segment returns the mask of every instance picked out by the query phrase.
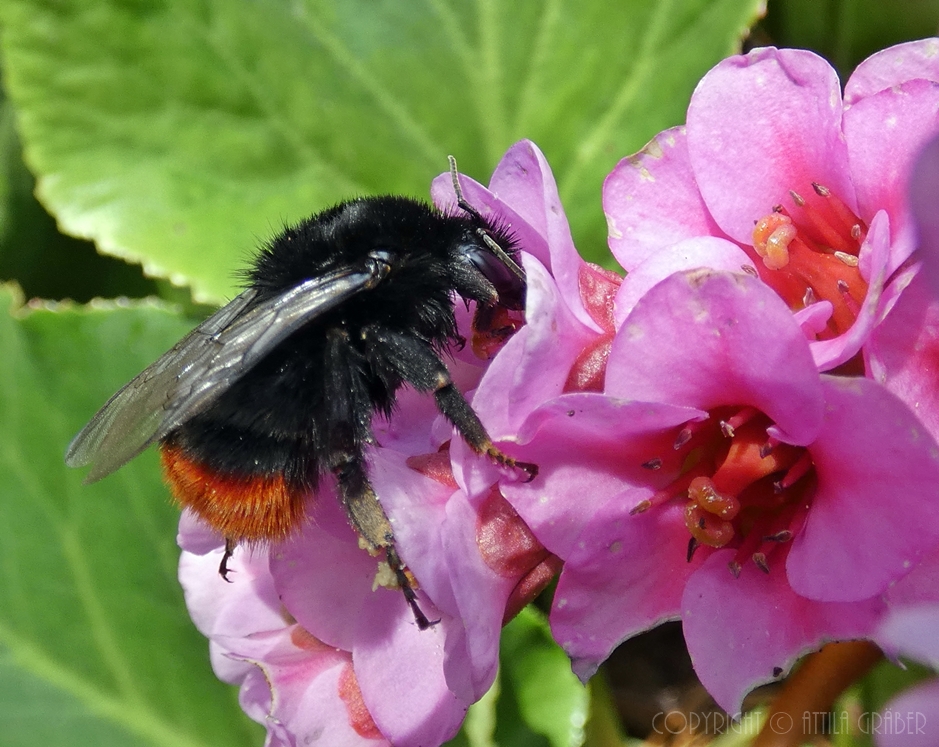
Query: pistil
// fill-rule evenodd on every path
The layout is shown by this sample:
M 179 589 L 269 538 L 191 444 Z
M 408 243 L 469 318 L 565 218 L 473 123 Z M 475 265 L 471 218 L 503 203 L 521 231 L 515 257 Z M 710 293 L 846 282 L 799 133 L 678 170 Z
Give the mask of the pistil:
M 749 560 L 768 573 L 773 554 L 792 539 L 800 530 L 811 499 L 811 489 L 814 484 L 814 465 L 809 450 L 782 442 L 765 432 L 772 423 L 766 415 L 753 407 L 725 408 L 713 410 L 708 419 L 685 425 L 678 430 L 674 444 L 682 465 L 680 473 L 672 482 L 635 506 L 630 514 L 637 515 L 677 501 L 684 502 L 683 519 L 690 536 L 686 554 L 689 562 L 700 548 L 734 548 L 735 552 L 729 568 L 738 576 L 743 563 Z M 661 458 L 655 457 L 644 464 L 663 462 Z
M 794 311 L 824 300 L 832 302 L 833 311 L 827 327 L 817 334 L 819 339 L 830 339 L 843 333 L 854 324 L 867 292 L 867 286 L 858 269 L 858 256 L 867 232 L 867 225 L 827 187 L 815 182 L 807 198 L 790 189 L 791 208 L 776 204 L 772 212 L 755 222 L 753 234 L 753 250 L 759 259 L 758 270 L 761 278 L 778 292 Z

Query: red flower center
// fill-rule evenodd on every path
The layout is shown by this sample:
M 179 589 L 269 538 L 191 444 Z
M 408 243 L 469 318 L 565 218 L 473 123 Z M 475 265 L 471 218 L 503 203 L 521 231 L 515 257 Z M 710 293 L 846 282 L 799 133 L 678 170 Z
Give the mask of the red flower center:
M 808 450 L 780 442 L 766 432 L 773 421 L 753 407 L 712 409 L 708 420 L 687 424 L 678 431 L 670 454 L 651 459 L 642 465 L 649 470 L 666 469 L 679 476 L 668 485 L 634 507 L 631 513 L 637 514 L 676 500 L 685 501 L 684 520 L 690 534 L 687 557 L 689 561 L 700 546 L 715 548 L 731 547 L 737 550 L 730 567 L 737 576 L 743 561 L 750 557 L 763 571 L 769 571 L 769 558 L 777 548 L 791 540 L 801 527 L 810 505 L 816 482 L 814 463 Z
M 753 232 L 753 248 L 746 251 L 756 254 L 758 273 L 795 311 L 822 300 L 832 302 L 833 312 L 825 328 L 816 335 L 820 339 L 830 339 L 844 333 L 853 325 L 869 288 L 858 271 L 858 255 L 869 228 L 831 190 L 817 183 L 812 183 L 813 192 L 806 198 L 790 190 L 792 207 L 776 206 L 770 214 L 757 221 Z

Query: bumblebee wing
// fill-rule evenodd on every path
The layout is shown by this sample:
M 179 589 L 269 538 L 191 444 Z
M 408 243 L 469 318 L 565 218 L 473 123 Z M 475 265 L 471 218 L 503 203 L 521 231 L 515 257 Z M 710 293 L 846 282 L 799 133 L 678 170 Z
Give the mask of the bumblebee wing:
M 85 482 L 93 482 L 111 473 L 204 409 L 282 341 L 301 327 L 356 294 L 373 286 L 384 274 L 373 266 L 369 270 L 344 268 L 307 281 L 280 295 L 253 305 L 257 292 L 252 289 L 245 291 L 202 323 L 154 363 L 112 396 L 70 443 L 65 456 L 66 465 L 73 467 L 93 464 Z

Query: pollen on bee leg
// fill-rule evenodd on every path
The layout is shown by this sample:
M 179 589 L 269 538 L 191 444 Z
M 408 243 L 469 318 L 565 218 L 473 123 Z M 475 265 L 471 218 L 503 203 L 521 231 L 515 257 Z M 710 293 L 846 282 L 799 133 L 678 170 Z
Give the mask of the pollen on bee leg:
M 377 556 L 381 551 L 383 549 L 375 545 L 357 532 L 359 550 L 360 549 L 366 551 L 373 557 Z
M 373 592 L 380 588 L 384 588 L 396 590 L 400 588 L 397 575 L 386 559 L 378 562 L 375 576 L 373 580 L 372 589 Z

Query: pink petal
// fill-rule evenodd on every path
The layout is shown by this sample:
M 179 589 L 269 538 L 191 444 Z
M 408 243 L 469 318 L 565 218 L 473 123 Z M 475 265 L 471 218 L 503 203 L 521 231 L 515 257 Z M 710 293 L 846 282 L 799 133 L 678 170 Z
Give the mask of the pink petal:
M 400 592 L 380 589 L 377 593 L 367 598 L 361 612 L 353 655 L 354 668 L 363 699 L 378 728 L 397 747 L 416 747 L 441 744 L 455 735 L 462 722 L 469 704 L 458 699 L 448 686 L 444 676 L 444 655 L 447 639 L 456 632 L 453 628 L 461 623 L 445 618 L 427 630 L 421 631 L 414 622 Z M 392 595 L 401 602 L 396 613 L 390 611 L 384 595 Z
M 177 545 L 186 552 L 201 555 L 218 550 L 224 545 L 224 538 L 219 532 L 208 525 L 189 509 L 185 509 L 181 513 L 177 537 Z
M 310 641 L 312 649 L 306 650 L 284 643 L 279 651 L 270 652 L 259 664 L 273 693 L 272 705 L 269 716 L 264 721 L 273 736 L 284 744 L 305 744 L 319 742 L 340 747 L 381 747 L 391 744 L 370 730 L 367 737 L 357 731 L 352 722 L 348 704 L 343 700 L 344 678 L 349 676 L 350 661 L 347 653 L 328 649 L 318 642 Z
M 869 379 L 822 376 L 826 400 L 825 419 L 810 452 L 816 467 L 818 483 L 816 493 L 803 529 L 796 535 L 787 563 L 789 581 L 796 593 L 814 599 L 832 602 L 861 600 L 883 591 L 889 583 L 905 574 L 939 543 L 939 447 L 912 414 L 898 399 Z
M 790 443 L 805 445 L 814 439 L 822 418 L 823 397 L 818 375 L 805 338 L 785 303 L 765 285 L 752 276 L 704 271 L 675 274 L 648 291 L 625 320 L 613 344 L 607 368 L 606 393 L 615 397 L 696 407 L 705 410 L 722 405 L 751 405 L 771 417 Z
M 454 491 L 453 487 L 434 480 L 407 466 L 405 457 L 385 449 L 375 449 L 371 456 L 371 471 L 372 483 L 394 531 L 398 549 L 402 559 L 416 577 L 423 592 L 431 598 L 439 610 L 455 613 L 455 607 L 449 575 L 443 555 L 440 528 L 445 516 L 447 502 Z
M 513 438 L 525 417 L 541 403 L 562 393 L 571 368 L 583 349 L 597 337 L 597 333 L 580 322 L 570 309 L 550 275 L 537 261 L 528 261 L 525 266 L 528 278 L 527 323 L 506 345 L 489 366 L 474 396 L 473 405 L 492 438 L 497 441 Z
M 894 608 L 939 603 L 939 546 L 937 546 L 916 566 L 906 575 L 891 585 L 884 594 L 884 598 L 890 606 Z
M 215 551 L 200 556 L 185 552 L 181 554 L 179 566 L 179 579 L 184 591 L 187 607 L 195 625 L 206 637 L 213 638 L 220 636 L 236 637 L 250 635 L 258 632 L 282 629 L 287 624 L 281 613 L 281 605 L 268 570 L 268 554 L 261 549 L 237 548 L 229 563 L 231 582 L 227 582 L 219 575 L 218 570 L 224 548 L 220 546 Z
M 531 141 L 522 140 L 511 147 L 495 169 L 490 184 L 490 189 L 497 198 L 514 209 L 520 217 L 546 239 L 550 255 L 549 268 L 564 298 L 577 318 L 588 327 L 593 327 L 593 321 L 580 302 L 579 273 L 584 262 L 575 248 L 566 216 L 562 206 L 553 174 L 542 152 Z
M 939 741 L 939 682 L 931 681 L 906 691 L 889 702 L 882 712 L 870 714 L 868 723 L 861 722 L 866 732 L 874 735 L 877 747 L 934 747 Z
M 630 273 L 641 263 L 652 255 L 685 239 L 700 236 L 720 236 L 720 231 L 707 209 L 697 187 L 688 156 L 684 127 L 676 127 L 660 133 L 635 155 L 622 159 L 606 179 L 603 186 L 603 207 L 608 224 L 610 249 L 622 266 Z
M 820 371 L 830 370 L 848 361 L 869 341 L 872 331 L 879 320 L 877 315 L 881 302 L 885 281 L 889 272 L 887 265 L 890 257 L 890 225 L 886 212 L 879 210 L 871 223 L 869 232 L 861 248 L 859 264 L 863 275 L 867 271 L 868 290 L 864 301 L 852 326 L 844 333 L 830 340 L 814 340 L 810 342 L 811 351 L 817 367 Z
M 565 560 L 574 549 L 575 541 L 585 525 L 610 497 L 636 485 L 649 485 L 651 472 L 641 465 L 670 447 L 674 440 L 673 428 L 690 420 L 706 417 L 704 413 L 688 407 L 623 401 L 592 392 L 565 395 L 547 403 L 533 413 L 518 436 L 526 446 L 516 449 L 522 457 L 539 465 L 539 475 L 529 483 L 501 484 L 501 491 L 548 550 Z M 626 513 L 636 504 L 624 506 Z
M 860 217 L 869 223 L 877 211 L 886 210 L 890 217 L 892 253 L 888 265 L 889 275 L 916 249 L 916 238 L 908 203 L 907 189 L 914 160 L 925 143 L 939 131 L 939 84 L 924 80 L 915 80 L 862 99 L 848 109 L 844 116 L 844 129 L 853 180 L 855 186 Z
M 895 608 L 884 620 L 876 636 L 877 642 L 888 652 L 893 655 L 899 654 L 929 666 L 939 672 L 939 604 L 933 603 Z
M 725 233 L 742 244 L 752 244 L 753 222 L 767 215 L 794 190 L 810 201 L 815 199 L 811 183 L 818 182 L 833 190 L 850 208 L 854 206 L 854 194 L 849 175 L 847 153 L 841 131 L 842 102 L 836 73 L 820 56 L 801 50 L 765 48 L 723 60 L 704 77 L 693 94 L 688 111 L 687 132 L 690 160 L 700 191 L 712 216 Z
M 921 151 L 914 165 L 910 188 L 910 196 L 911 208 L 917 225 L 920 251 L 927 277 L 934 292 L 939 288 L 939 137 L 934 137 Z
M 672 505 L 634 516 L 628 516 L 628 508 L 652 494 L 647 490 L 633 490 L 615 496 L 594 515 L 581 534 L 565 565 L 555 594 L 551 615 L 553 636 L 571 657 L 573 671 L 585 682 L 619 643 L 666 620 L 678 617 L 683 589 L 690 574 L 701 565 L 702 554 L 686 563 L 689 534 L 684 523 L 682 506 Z
M 869 344 L 869 355 L 876 380 L 904 402 L 916 415 L 931 435 L 939 441 L 939 316 L 939 300 L 931 292 L 926 279 L 921 272 L 902 293 L 893 309 L 875 329 Z
M 939 81 L 939 39 L 929 38 L 896 45 L 876 53 L 859 64 L 845 85 L 844 99 L 846 104 L 853 105 L 862 99 L 914 79 L 921 79 Z
M 756 686 L 773 681 L 787 672 L 798 658 L 830 641 L 869 637 L 884 606 L 877 599 L 848 603 L 826 603 L 813 601 L 797 595 L 789 586 L 781 563 L 771 563 L 769 575 L 750 563 L 744 564 L 738 579 L 729 571 L 728 564 L 734 557 L 734 550 L 721 550 L 713 553 L 687 583 L 681 604 L 684 635 L 695 670 L 704 686 L 720 706 L 731 714 L 739 713 L 744 696 Z
M 500 576 L 487 566 L 479 551 L 476 535 L 477 513 L 462 494 L 456 494 L 447 505 L 447 514 L 444 526 L 443 556 L 449 570 L 457 605 L 457 616 L 462 620 L 465 636 L 460 645 L 466 648 L 458 655 L 450 654 L 445 665 L 449 687 L 469 702 L 478 700 L 492 686 L 498 666 L 499 643 L 506 602 L 518 579 Z M 454 673 L 452 669 L 462 659 L 469 665 L 466 673 Z M 463 694 L 458 688 L 459 682 L 468 680 L 473 687 Z
M 645 259 L 632 268 L 622 284 L 615 300 L 615 316 L 617 329 L 632 310 L 638 300 L 653 286 L 676 272 L 704 268 L 740 273 L 744 267 L 752 267 L 752 259 L 737 245 L 724 239 L 705 235 L 680 241 L 674 245 L 663 248 Z
M 366 599 L 373 595 L 372 584 L 378 568 L 376 559 L 358 546 L 358 540 L 333 495 L 325 495 L 317 508 L 315 522 L 304 527 L 303 531 L 272 549 L 270 565 L 276 588 L 285 608 L 310 633 L 326 644 L 350 651 L 355 643 L 356 623 Z

